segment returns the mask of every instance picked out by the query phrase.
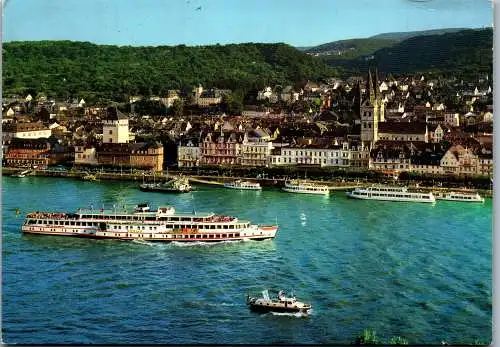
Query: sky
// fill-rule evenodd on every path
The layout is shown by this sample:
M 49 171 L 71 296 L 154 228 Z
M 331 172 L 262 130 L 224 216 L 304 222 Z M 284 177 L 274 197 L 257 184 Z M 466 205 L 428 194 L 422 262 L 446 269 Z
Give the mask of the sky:
M 311 46 L 338 40 L 368 37 L 379 33 L 447 28 L 478 28 L 491 26 L 494 20 L 491 0 L 189 0 L 3 0 L 2 38 L 4 42 L 32 40 L 59 40 L 88 41 L 101 44 L 144 46 L 173 45 L 201 45 L 249 42 L 283 42 L 295 46 Z

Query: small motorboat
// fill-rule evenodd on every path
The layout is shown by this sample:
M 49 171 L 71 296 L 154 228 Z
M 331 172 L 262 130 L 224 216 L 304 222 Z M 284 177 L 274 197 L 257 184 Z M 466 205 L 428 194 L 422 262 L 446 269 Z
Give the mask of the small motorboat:
M 300 313 L 307 314 L 311 308 L 311 304 L 306 304 L 297 300 L 294 296 L 287 296 L 283 291 L 279 291 L 275 299 L 271 299 L 269 296 L 268 290 L 262 291 L 262 297 L 255 297 L 248 295 L 247 298 L 247 303 L 251 310 L 256 312 L 263 313 L 273 312 L 282 313 Z

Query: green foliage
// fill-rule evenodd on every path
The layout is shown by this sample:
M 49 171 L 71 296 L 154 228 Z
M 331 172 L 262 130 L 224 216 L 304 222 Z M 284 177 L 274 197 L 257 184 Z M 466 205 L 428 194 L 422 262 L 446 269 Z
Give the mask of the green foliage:
M 366 344 L 375 345 L 380 343 L 376 335 L 376 332 L 372 330 L 368 329 L 364 329 L 362 334 L 356 338 L 356 344 L 360 345 Z
M 409 343 L 406 339 L 399 336 L 394 336 L 390 338 L 388 342 L 381 341 L 376 335 L 376 331 L 368 329 L 364 329 L 362 333 L 356 339 L 356 344 L 359 345 L 406 345 Z
M 399 336 L 395 336 L 390 338 L 388 345 L 389 344 L 394 345 L 408 345 L 408 341 L 406 339 Z
M 175 117 L 182 117 L 183 113 L 183 103 L 181 100 L 177 99 L 173 101 L 173 103 L 169 111 L 170 111 L 170 115 L 171 114 Z
M 312 53 L 325 53 L 330 52 L 332 53 L 321 58 L 328 61 L 332 60 L 345 59 L 352 59 L 372 54 L 379 49 L 391 46 L 398 42 L 396 40 L 367 38 L 365 39 L 360 39 L 342 40 L 320 45 L 309 49 L 305 52 Z
M 393 40 L 402 41 L 412 37 L 428 35 L 439 35 L 447 33 L 451 33 L 460 31 L 468 29 L 466 28 L 447 28 L 443 29 L 434 29 L 421 31 L 399 32 L 384 33 L 369 37 L 372 39 L 389 39 Z
M 407 39 L 391 46 L 382 48 L 373 53 L 373 59 L 367 59 L 363 57 L 352 59 L 345 57 L 338 57 L 334 59 L 330 56 L 319 58 L 330 65 L 336 67 L 340 70 L 344 69 L 349 74 L 367 71 L 370 65 L 377 66 L 379 71 L 384 73 L 407 74 L 430 72 L 438 74 L 454 74 L 466 78 L 472 76 L 477 77 L 478 74 L 487 73 L 492 74 L 493 68 L 493 56 L 492 52 L 493 40 L 493 29 L 479 29 L 477 30 L 467 30 L 439 35 L 418 36 Z
M 286 44 L 269 44 L 253 43 L 187 47 L 183 45 L 175 46 L 141 47 L 98 45 L 87 42 L 55 41 L 38 41 L 36 42 L 11 42 L 3 44 L 3 69 L 4 95 L 44 92 L 47 96 L 60 98 L 83 97 L 89 102 L 102 99 L 127 100 L 129 95 L 165 95 L 169 89 L 183 89 L 187 86 L 202 84 L 205 88 L 216 87 L 226 89 L 240 88 L 245 91 L 262 88 L 266 85 L 283 84 L 291 84 L 306 79 L 316 80 L 335 75 L 335 69 Z

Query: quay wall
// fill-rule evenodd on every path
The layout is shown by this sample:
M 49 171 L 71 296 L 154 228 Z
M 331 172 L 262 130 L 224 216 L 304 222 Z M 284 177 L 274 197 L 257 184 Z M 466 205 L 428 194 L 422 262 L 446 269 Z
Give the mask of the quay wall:
M 171 171 L 170 174 L 166 173 L 136 172 L 91 172 L 96 180 L 111 180 L 145 182 L 160 182 L 165 181 L 180 173 L 176 171 Z M 234 177 L 215 175 L 194 175 L 186 175 L 191 183 L 212 185 L 217 186 L 222 186 L 225 182 L 229 182 L 236 179 L 244 179 L 254 182 L 258 182 L 264 187 L 279 187 L 283 186 L 286 179 L 282 178 L 256 178 Z M 374 184 L 394 184 L 395 182 L 375 180 L 371 179 L 365 180 L 346 180 L 341 178 L 332 180 L 314 180 L 314 182 L 325 184 L 332 190 L 339 191 L 352 189 L 359 186 L 364 186 Z M 32 170 L 26 175 L 33 176 L 38 176 L 79 179 L 83 179 L 90 172 L 74 170 L 65 171 L 47 170 Z M 436 186 L 428 187 L 421 187 L 410 181 L 397 183 L 406 185 L 410 188 L 416 188 L 425 191 L 476 191 L 485 196 L 492 196 L 493 191 L 485 189 L 476 189 L 461 187 L 440 187 Z M 2 167 L 2 175 L 8 176 L 17 174 L 24 171 L 23 169 L 15 168 Z

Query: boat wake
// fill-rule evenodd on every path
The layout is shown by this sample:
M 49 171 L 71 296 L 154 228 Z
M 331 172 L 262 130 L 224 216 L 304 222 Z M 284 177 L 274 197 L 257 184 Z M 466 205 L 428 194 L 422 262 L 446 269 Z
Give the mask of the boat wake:
M 299 312 L 295 313 L 281 312 L 270 312 L 265 315 L 280 316 L 287 316 L 291 317 L 300 318 L 308 317 L 311 313 L 311 311 L 310 310 L 308 314 Z
M 196 241 L 194 242 L 179 242 L 175 241 L 171 242 L 172 247 L 173 246 L 180 247 L 211 247 L 219 245 L 224 245 L 235 244 L 254 240 L 225 240 L 227 241 L 211 242 Z M 256 242 L 258 241 L 253 241 Z
M 135 243 L 149 246 L 150 247 L 154 247 L 155 245 L 155 243 L 143 240 L 137 239 L 133 239 L 132 242 Z M 131 242 L 129 241 L 131 240 L 122 240 L 122 241 Z

